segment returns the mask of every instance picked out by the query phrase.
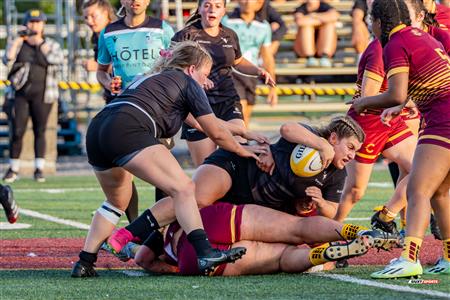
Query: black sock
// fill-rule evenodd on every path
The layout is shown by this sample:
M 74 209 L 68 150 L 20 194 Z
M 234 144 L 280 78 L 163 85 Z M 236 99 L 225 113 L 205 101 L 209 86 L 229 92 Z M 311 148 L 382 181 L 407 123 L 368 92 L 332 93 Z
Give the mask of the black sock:
M 138 209 L 138 195 L 136 187 L 134 181 L 132 183 L 132 193 L 130 201 L 127 208 L 126 207 L 125 213 L 129 222 L 130 223 L 131 223 L 137 218 L 139 214 Z
M 139 237 L 142 242 L 146 240 L 150 233 L 151 233 L 155 230 L 160 228 L 160 227 L 157 221 L 150 211 L 150 209 L 148 209 L 130 224 L 124 228 L 126 229 L 132 233 L 134 237 Z
M 164 251 L 164 239 L 162 233 L 161 234 L 158 230 L 154 230 L 149 236 L 143 243 L 142 245 L 149 247 L 154 253 L 156 257 L 160 256 Z
M 195 250 L 198 257 L 203 257 L 208 255 L 212 250 L 213 249 L 207 237 L 206 232 L 202 229 L 198 229 L 191 231 L 187 236 L 188 241 L 191 243 Z
M 97 260 L 97 254 L 95 253 L 90 253 L 85 251 L 81 251 L 79 255 L 80 261 L 81 264 L 86 265 L 93 265 Z
M 397 183 L 400 173 L 398 166 L 395 162 L 390 162 L 388 165 L 389 171 L 395 187 L 396 187 Z
M 156 187 L 155 190 L 155 202 L 156 202 L 168 196 L 166 193 L 165 193 L 160 189 Z

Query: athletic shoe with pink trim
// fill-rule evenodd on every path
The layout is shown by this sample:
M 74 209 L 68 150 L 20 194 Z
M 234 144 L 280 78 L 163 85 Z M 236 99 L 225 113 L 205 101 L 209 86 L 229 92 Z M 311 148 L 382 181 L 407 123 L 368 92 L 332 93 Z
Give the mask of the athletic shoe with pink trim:
M 135 239 L 134 238 L 131 232 L 124 228 L 120 228 L 113 231 L 113 232 L 106 242 L 106 246 L 109 247 L 111 252 L 115 254 L 118 254 L 127 243 L 132 241 Z

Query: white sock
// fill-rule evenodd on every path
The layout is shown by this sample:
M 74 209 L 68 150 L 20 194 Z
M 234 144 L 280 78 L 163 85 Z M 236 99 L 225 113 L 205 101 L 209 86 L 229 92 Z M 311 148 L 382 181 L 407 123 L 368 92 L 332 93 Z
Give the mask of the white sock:
M 20 165 L 20 159 L 10 159 L 10 166 L 11 170 L 17 173 L 19 171 Z
M 35 158 L 35 168 L 38 169 L 43 170 L 44 168 L 45 163 L 45 159 L 43 158 Z

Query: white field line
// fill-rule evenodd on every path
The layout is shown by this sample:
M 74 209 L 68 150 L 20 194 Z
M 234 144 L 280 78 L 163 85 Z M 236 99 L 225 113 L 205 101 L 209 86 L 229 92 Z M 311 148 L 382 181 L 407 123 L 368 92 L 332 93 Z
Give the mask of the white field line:
M 96 187 L 74 188 L 47 188 L 35 189 L 19 188 L 15 188 L 14 191 L 16 193 L 34 193 L 41 192 L 39 193 L 57 194 L 75 192 L 102 192 L 100 186 Z M 154 190 L 154 186 L 149 186 L 147 187 L 139 187 L 139 190 L 150 190 L 150 191 Z
M 415 294 L 428 296 L 445 298 L 446 299 L 450 299 L 450 294 L 438 291 L 417 289 L 416 288 L 412 288 L 408 286 L 403 286 L 374 281 L 372 280 L 361 279 L 353 277 L 347 275 L 333 274 L 317 274 L 317 273 L 312 275 L 316 276 L 323 277 L 345 282 L 355 283 L 356 284 L 390 290 L 398 292 L 411 293 Z
M 14 189 L 14 192 L 27 193 L 34 193 L 39 192 L 43 193 L 56 194 L 74 192 L 82 192 L 84 191 L 89 192 L 93 192 L 97 191 L 101 192 L 101 188 L 99 187 L 87 187 L 83 188 L 46 188 L 36 189 L 18 188 Z M 389 182 L 371 182 L 373 183 L 369 183 L 369 187 L 386 188 L 393 188 L 393 184 Z M 140 185 L 139 190 L 150 190 L 150 191 L 154 190 L 154 186 L 141 186 Z
M 89 225 L 82 223 L 70 220 L 60 218 L 40 213 L 36 211 L 20 208 L 20 214 L 22 214 L 28 216 L 33 217 L 47 221 L 65 225 L 85 230 L 89 230 Z

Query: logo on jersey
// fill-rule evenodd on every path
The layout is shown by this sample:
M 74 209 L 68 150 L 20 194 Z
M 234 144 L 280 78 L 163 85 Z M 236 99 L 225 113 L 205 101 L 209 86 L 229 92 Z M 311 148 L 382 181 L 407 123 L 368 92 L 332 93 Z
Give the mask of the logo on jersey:
M 324 187 L 324 183 L 319 180 L 317 178 L 314 180 L 317 185 L 322 187 L 323 185 Z
M 112 38 L 114 43 L 117 43 L 115 42 L 119 39 L 118 38 L 117 36 L 113 36 Z
M 370 144 L 369 144 L 365 147 L 365 151 L 368 153 L 373 153 L 374 149 L 373 149 L 375 145 L 372 143 Z
M 221 37 L 221 39 L 226 45 L 228 43 L 228 39 L 223 37 Z
M 417 36 L 422 36 L 423 35 L 421 31 L 416 29 L 412 29 L 411 32 L 413 34 Z

